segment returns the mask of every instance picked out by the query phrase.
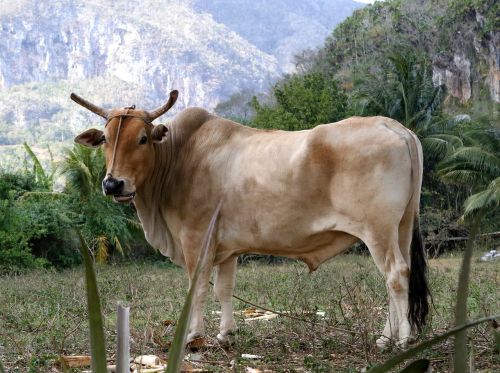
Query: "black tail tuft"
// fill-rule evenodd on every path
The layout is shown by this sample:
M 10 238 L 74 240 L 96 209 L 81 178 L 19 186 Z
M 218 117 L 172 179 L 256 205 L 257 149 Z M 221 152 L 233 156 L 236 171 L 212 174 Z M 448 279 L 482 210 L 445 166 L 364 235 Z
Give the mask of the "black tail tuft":
M 419 332 L 422 329 L 426 322 L 426 318 L 429 311 L 429 304 L 428 300 L 429 294 L 429 290 L 426 276 L 427 274 L 427 265 L 425 255 L 424 248 L 420 231 L 418 217 L 416 217 L 414 225 L 411 247 L 411 264 L 409 284 L 409 307 L 408 314 L 410 323 L 413 329 Z

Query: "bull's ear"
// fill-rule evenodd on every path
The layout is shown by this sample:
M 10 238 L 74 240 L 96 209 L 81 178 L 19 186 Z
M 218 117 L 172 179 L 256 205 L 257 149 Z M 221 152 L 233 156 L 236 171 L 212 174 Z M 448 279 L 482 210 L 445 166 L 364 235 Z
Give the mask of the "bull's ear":
M 168 129 L 165 125 L 161 124 L 155 126 L 152 132 L 152 136 L 153 142 L 158 143 L 165 141 L 167 137 Z
M 95 129 L 90 129 L 85 131 L 79 135 L 74 139 L 75 142 L 84 146 L 89 147 L 95 148 L 100 146 L 105 140 L 104 134 L 103 131 L 102 131 Z

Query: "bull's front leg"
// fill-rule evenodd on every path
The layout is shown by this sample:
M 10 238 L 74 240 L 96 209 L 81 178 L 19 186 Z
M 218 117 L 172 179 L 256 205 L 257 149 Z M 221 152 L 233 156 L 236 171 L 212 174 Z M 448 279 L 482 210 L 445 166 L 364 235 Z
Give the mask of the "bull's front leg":
M 209 281 L 213 267 L 213 262 L 215 250 L 215 246 L 211 244 L 207 249 L 208 250 L 205 264 L 201 269 L 193 296 L 191 317 L 187 340 L 188 343 L 204 335 L 204 320 L 203 316 Z M 191 255 L 185 255 L 186 265 L 189 277 L 189 286 L 192 286 L 199 255 L 199 249 L 201 246 L 201 239 L 199 243 L 190 247 L 194 249 L 188 252 L 186 249 L 185 253 L 189 253 Z
M 194 295 L 192 304 L 192 308 L 189 332 L 187 336 L 187 343 L 191 342 L 196 339 L 202 337 L 204 334 L 204 308 L 207 294 L 208 284 L 210 278 L 210 274 L 212 267 L 210 264 L 210 269 L 208 272 L 208 276 L 203 270 L 200 274 Z M 192 284 L 192 278 L 190 275 L 190 287 Z
M 216 268 L 216 274 L 214 292 L 221 305 L 221 315 L 220 332 L 217 336 L 217 339 L 221 342 L 226 342 L 228 335 L 236 329 L 236 323 L 234 317 L 232 299 L 235 284 L 237 261 L 237 257 L 235 256 L 218 265 Z

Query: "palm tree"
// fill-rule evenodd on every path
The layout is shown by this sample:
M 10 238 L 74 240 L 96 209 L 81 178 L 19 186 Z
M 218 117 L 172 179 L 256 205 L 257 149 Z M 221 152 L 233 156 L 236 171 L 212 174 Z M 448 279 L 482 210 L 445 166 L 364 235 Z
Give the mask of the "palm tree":
M 97 261 L 102 263 L 106 262 L 112 247 L 123 255 L 123 247 L 122 242 L 131 238 L 131 229 L 135 229 L 140 226 L 131 208 L 113 202 L 102 194 L 101 183 L 106 173 L 104 156 L 101 149 L 94 149 L 75 144 L 73 148 L 67 149 L 59 170 L 66 179 L 65 191 L 73 197 L 74 210 L 81 216 L 83 233 L 95 249 L 95 256 Z
M 460 138 L 453 133 L 453 124 L 442 113 L 441 108 L 444 97 L 444 91 L 442 87 L 434 85 L 432 81 L 432 70 L 430 62 L 425 56 L 417 56 L 413 51 L 404 50 L 388 53 L 386 65 L 375 71 L 366 71 L 357 75 L 354 81 L 354 92 L 352 97 L 354 101 L 354 110 L 356 115 L 383 115 L 397 120 L 417 134 L 422 142 L 426 159 L 434 163 L 462 143 Z
M 60 173 L 66 177 L 66 189 L 68 193 L 75 193 L 79 195 L 81 199 L 87 199 L 96 193 L 100 193 L 101 187 L 101 182 L 105 175 L 105 165 L 104 156 L 102 150 L 89 148 L 75 144 L 73 147 L 66 150 L 64 159 L 61 165 Z
M 48 150 L 50 155 L 51 165 L 51 171 L 46 171 L 43 166 L 40 160 L 29 145 L 25 142 L 23 145 L 27 153 L 31 159 L 33 163 L 33 174 L 35 181 L 41 188 L 43 190 L 47 192 L 52 192 L 54 184 L 54 177 L 57 170 L 55 166 L 52 158 L 52 154 L 49 147 Z
M 467 199 L 464 204 L 464 211 L 463 218 L 469 218 L 475 216 L 479 211 L 484 210 L 495 211 L 500 205 L 500 130 L 486 123 L 480 123 L 467 127 L 462 135 L 464 144 L 454 151 L 438 165 L 438 173 L 444 181 L 465 186 L 469 188 L 472 194 Z

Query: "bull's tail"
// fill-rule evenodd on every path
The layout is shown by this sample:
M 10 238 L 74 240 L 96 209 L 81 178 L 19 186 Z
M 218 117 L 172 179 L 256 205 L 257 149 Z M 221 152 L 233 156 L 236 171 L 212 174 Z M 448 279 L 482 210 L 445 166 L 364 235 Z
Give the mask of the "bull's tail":
M 429 290 L 427 280 L 427 265 L 422 238 L 420 231 L 419 221 L 418 216 L 415 216 L 411 246 L 411 265 L 409 283 L 409 302 L 408 315 L 410 323 L 413 329 L 419 332 L 422 329 L 426 322 L 426 318 L 429 311 Z
M 422 150 L 419 140 L 415 134 L 409 131 L 413 140 L 408 144 L 412 166 L 412 176 L 414 191 L 409 208 L 413 209 L 414 216 L 412 238 L 410 250 L 410 272 L 408 302 L 409 300 L 408 317 L 412 329 L 418 332 L 422 329 L 426 322 L 426 318 L 429 311 L 429 296 L 430 294 L 427 279 L 427 265 L 425 252 L 422 238 L 420 230 L 419 214 L 420 192 L 422 183 L 423 165 L 423 159 Z

